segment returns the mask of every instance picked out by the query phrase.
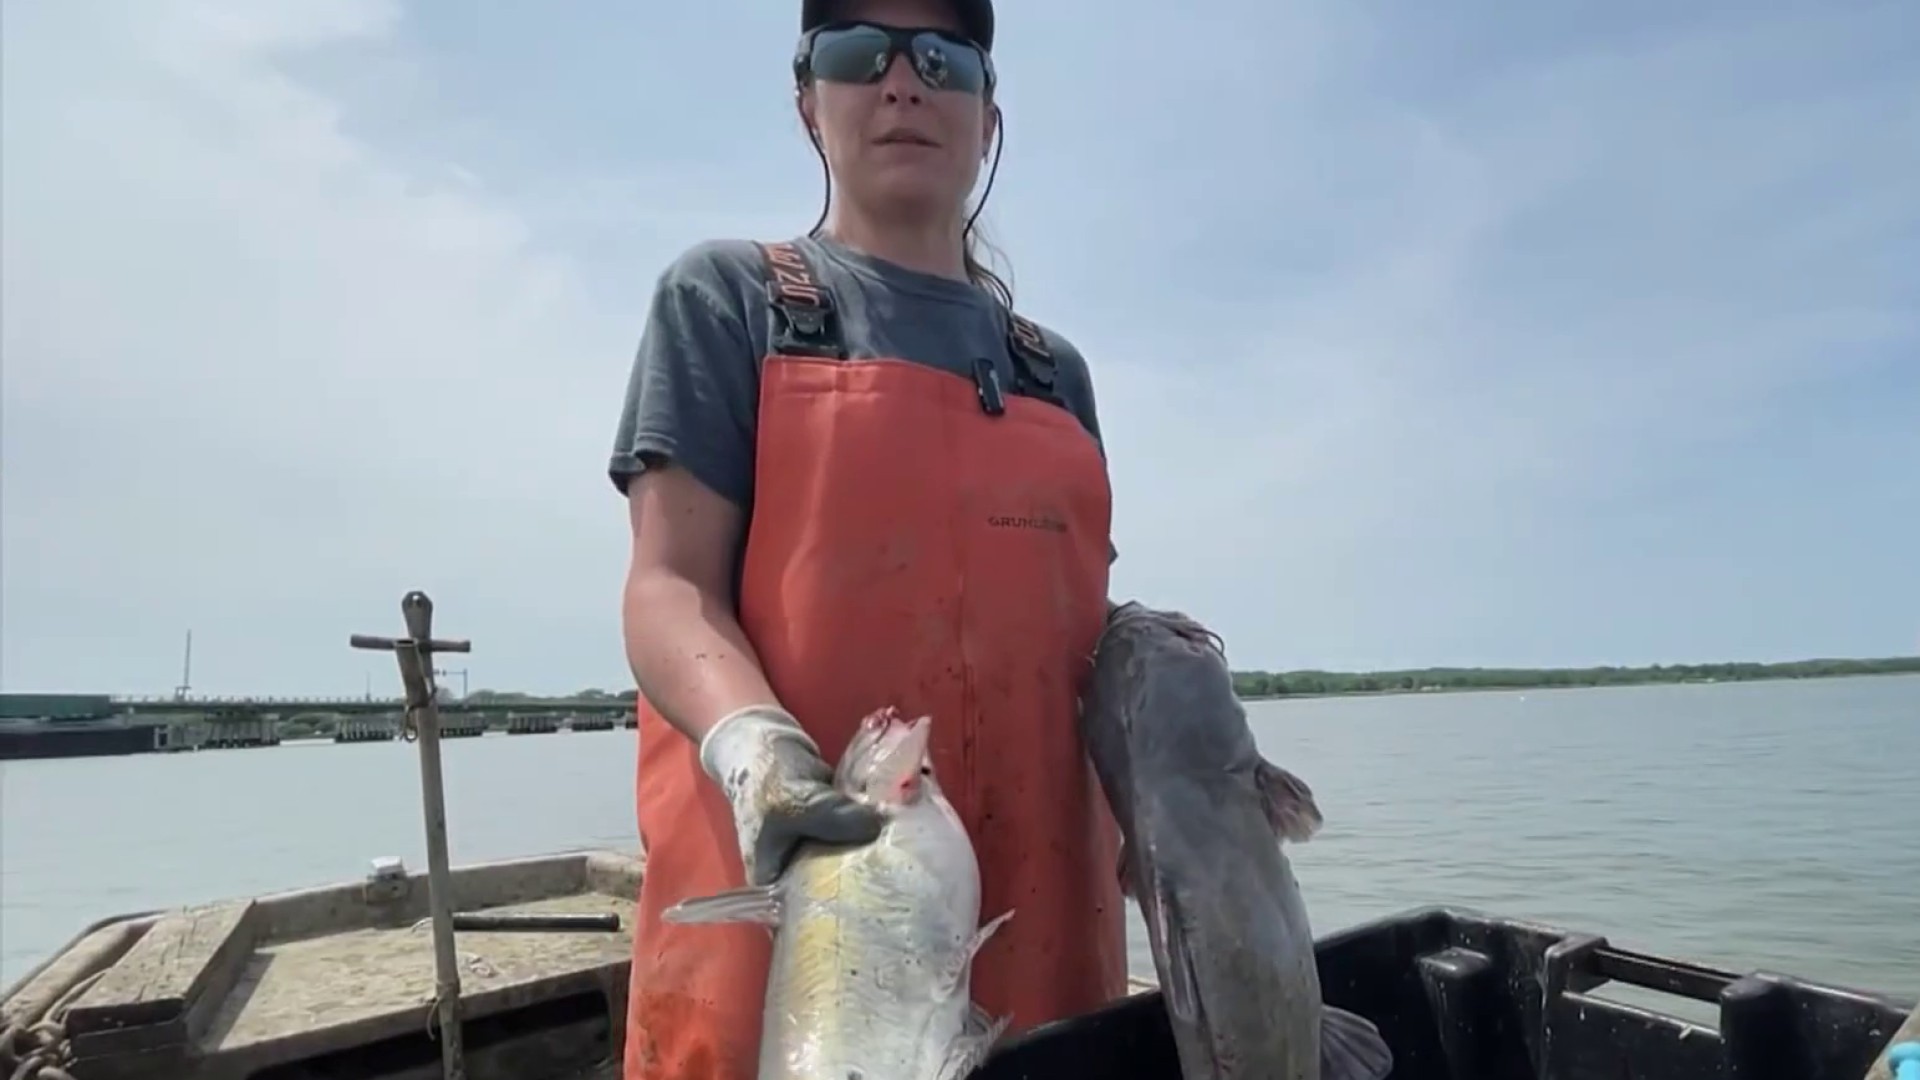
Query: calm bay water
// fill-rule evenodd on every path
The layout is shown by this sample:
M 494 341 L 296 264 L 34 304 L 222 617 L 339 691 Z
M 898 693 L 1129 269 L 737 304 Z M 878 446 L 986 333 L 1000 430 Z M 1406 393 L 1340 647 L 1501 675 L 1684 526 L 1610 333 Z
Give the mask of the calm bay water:
M 1794 682 L 1355 698 L 1256 703 L 1249 708 L 1263 752 L 1313 784 L 1329 822 L 1318 839 L 1290 850 L 1318 933 L 1428 903 L 1452 903 L 1604 933 L 1616 943 L 1740 969 L 1767 968 L 1915 998 L 1920 986 L 1920 676 Z M 275 749 L 0 764 L 0 985 L 10 982 L 92 920 L 110 914 L 358 878 L 375 855 L 396 854 L 425 867 L 414 748 L 394 745 L 296 744 Z M 632 848 L 632 731 L 451 741 L 445 745 L 452 855 L 459 862 L 585 847 Z M 1151 972 L 1136 914 L 1134 966 Z

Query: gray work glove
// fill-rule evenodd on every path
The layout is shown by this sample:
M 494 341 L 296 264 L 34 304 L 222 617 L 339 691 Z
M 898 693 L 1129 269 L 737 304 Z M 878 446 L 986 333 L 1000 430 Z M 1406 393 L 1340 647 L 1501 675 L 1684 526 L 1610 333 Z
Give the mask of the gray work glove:
M 780 875 L 798 843 L 809 839 L 835 844 L 862 844 L 877 838 L 882 824 L 879 812 L 842 794 L 832 787 L 832 770 L 822 758 L 816 743 L 801 729 L 795 717 L 776 705 L 741 708 L 721 719 L 703 738 L 698 752 L 703 770 L 721 786 L 731 804 L 748 885 L 769 885 Z

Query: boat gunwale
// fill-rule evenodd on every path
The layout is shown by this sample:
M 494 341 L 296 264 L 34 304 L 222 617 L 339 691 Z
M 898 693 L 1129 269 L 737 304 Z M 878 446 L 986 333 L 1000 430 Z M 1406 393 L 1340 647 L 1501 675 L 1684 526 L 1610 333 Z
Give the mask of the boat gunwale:
M 183 1014 L 151 1024 L 65 1034 L 88 1059 L 98 1056 L 81 1048 L 96 1035 L 105 1036 L 106 1060 L 121 1056 L 122 1035 L 186 1024 L 174 1046 L 223 1071 L 240 1062 L 256 1068 L 327 1049 L 370 1044 L 416 1028 L 420 1021 L 404 1015 L 382 1013 L 290 1031 L 259 1042 L 218 1049 L 201 1044 L 203 1029 L 256 957 L 266 951 L 374 930 L 407 932 L 428 907 L 426 869 L 402 866 L 403 872 L 384 878 L 371 871 L 364 877 L 104 917 L 93 921 L 11 983 L 0 997 L 0 1014 L 7 1026 L 32 1027 L 58 1005 L 62 1021 L 77 1006 L 95 1011 L 117 1007 L 113 1002 L 88 1002 L 99 982 L 116 969 L 155 926 L 168 919 L 233 908 L 244 909 L 234 931 L 243 937 L 236 961 L 209 957 L 207 963 L 226 968 L 210 983 L 192 980 L 205 996 L 186 1001 Z M 474 861 L 452 867 L 455 898 L 462 911 L 480 911 L 596 895 L 616 905 L 631 905 L 645 868 L 645 854 L 596 845 Z M 567 965 L 500 985 L 463 990 L 462 1003 L 468 1018 L 484 1018 L 539 1002 L 593 992 L 607 999 L 612 1010 L 624 1012 L 625 980 L 612 972 L 630 962 L 622 949 L 618 959 Z M 632 913 L 619 908 L 620 922 L 613 935 L 632 935 Z M 620 1016 L 609 1016 L 618 1042 Z M 118 930 L 119 939 L 103 940 L 101 935 Z

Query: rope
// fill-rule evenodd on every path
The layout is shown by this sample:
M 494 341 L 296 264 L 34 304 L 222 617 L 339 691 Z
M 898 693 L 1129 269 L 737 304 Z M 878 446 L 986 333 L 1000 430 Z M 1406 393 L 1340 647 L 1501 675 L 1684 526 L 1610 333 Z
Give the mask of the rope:
M 419 738 L 418 717 L 419 707 L 410 702 L 404 707 L 400 736 L 401 740 L 406 743 L 413 743 Z M 426 664 L 425 658 L 421 657 L 417 644 L 412 650 L 419 663 Z M 425 677 L 427 681 L 429 694 L 433 693 L 432 678 L 430 671 Z
M 0 1071 L 10 1080 L 75 1080 L 67 1067 L 72 1064 L 72 1048 L 65 1026 L 66 1015 L 73 1003 L 107 973 L 103 970 L 80 980 L 59 997 L 40 1019 L 34 1022 L 17 1021 L 0 1032 Z
M 410 648 L 421 671 L 425 686 L 426 699 L 430 703 L 437 704 L 437 683 L 430 656 L 422 651 L 416 641 Z M 417 706 L 408 703 L 403 713 L 400 737 L 403 742 L 410 743 L 417 741 L 419 734 L 419 723 L 418 718 L 420 711 L 428 706 L 424 704 Z

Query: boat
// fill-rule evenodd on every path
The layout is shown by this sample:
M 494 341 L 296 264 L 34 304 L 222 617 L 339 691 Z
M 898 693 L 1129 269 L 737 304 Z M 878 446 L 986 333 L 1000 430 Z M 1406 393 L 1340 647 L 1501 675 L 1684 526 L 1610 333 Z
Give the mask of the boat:
M 359 881 L 104 920 L 17 981 L 0 1000 L 0 1077 L 46 1080 L 433 1080 L 443 1075 L 435 1012 L 436 980 L 427 874 L 383 858 Z M 1394 1080 L 1861 1080 L 1894 1037 L 1920 1038 L 1911 1002 L 1781 975 L 1739 974 L 1613 947 L 1605 937 L 1451 908 L 1427 907 L 1335 932 L 1316 943 L 1326 1000 L 1373 1019 L 1396 1054 Z M 645 862 L 637 855 L 591 850 L 454 867 L 448 876 L 458 964 L 460 1030 L 466 1080 L 618 1080 L 623 1049 L 633 903 Z M 1162 1001 L 1150 982 L 1135 981 L 1134 993 L 1093 1014 L 1040 1027 L 1004 1044 L 975 1075 L 980 1080 L 1180 1077 Z M 1641 987 L 1718 1007 L 1717 1025 L 1600 996 L 1608 983 Z
M 433 1023 L 438 989 L 427 874 L 409 873 L 399 859 L 383 858 L 359 881 L 110 919 L 87 928 L 63 949 L 18 980 L 0 1000 L 0 1077 L 19 1077 L 25 1059 L 39 1054 L 44 1080 L 301 1080 L 441 1076 L 441 1052 Z M 634 856 L 586 851 L 452 868 L 447 878 L 456 914 L 459 1007 L 468 1078 L 505 1077 L 558 1080 L 599 1076 L 619 1057 L 631 944 L 629 915 L 644 863 Z
M 22 977 L 0 997 L 0 1078 L 25 1080 L 618 1080 L 625 1045 L 632 906 L 645 870 L 643 856 L 595 850 L 453 867 L 449 864 L 432 655 L 469 650 L 470 642 L 432 637 L 432 602 L 417 590 L 402 598 L 407 637 L 352 636 L 352 647 L 394 652 L 407 696 L 402 738 L 418 743 L 428 867 L 412 873 L 396 858 L 376 859 L 363 880 L 103 920 Z M 1315 942 L 1324 999 L 1373 1020 L 1395 1054 L 1394 1080 L 1857 1080 L 1890 1080 L 1884 1054 L 1894 1040 L 1920 1040 L 1915 1003 L 1781 975 L 1731 972 L 1613 947 L 1603 936 L 1435 906 L 1364 923 Z M 1150 982 L 1135 981 L 1128 995 L 1090 1014 L 1040 1026 L 1002 1044 L 974 1074 L 976 1080 L 1182 1080 L 1162 998 Z M 1717 1006 L 1717 1023 L 1705 1023 L 1599 995 L 1615 983 Z

